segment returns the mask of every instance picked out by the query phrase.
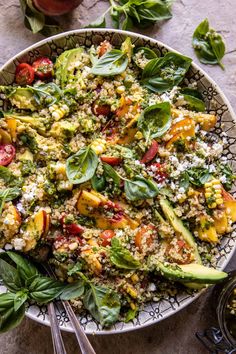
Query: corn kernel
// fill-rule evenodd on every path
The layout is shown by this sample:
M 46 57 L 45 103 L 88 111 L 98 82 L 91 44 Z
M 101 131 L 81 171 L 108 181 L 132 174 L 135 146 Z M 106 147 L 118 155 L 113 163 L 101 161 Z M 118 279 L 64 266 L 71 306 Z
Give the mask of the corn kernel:
M 220 185 L 220 181 L 215 179 L 215 180 L 212 181 L 212 184 L 215 185 Z
M 139 140 L 143 138 L 143 135 L 141 131 L 139 131 L 135 134 L 135 138 Z
M 223 204 L 223 199 L 222 198 L 218 198 L 217 197 L 216 202 L 218 205 Z
M 131 297 L 136 298 L 137 298 L 137 293 L 136 289 L 132 286 L 133 285 L 127 284 L 125 288 L 126 291 Z
M 212 185 L 212 183 L 210 182 L 206 182 L 204 185 L 205 188 L 211 187 Z
M 206 192 L 205 195 L 206 198 L 209 198 L 210 197 L 212 193 L 208 192 Z
M 133 274 L 131 277 L 131 279 L 133 283 L 137 283 L 139 279 L 138 275 L 137 274 Z
M 131 309 L 134 310 L 136 309 L 136 305 L 132 302 L 130 304 Z
M 119 94 L 123 94 L 125 91 L 125 86 L 121 85 L 122 86 L 118 86 L 116 90 L 117 93 Z
M 213 203 L 210 205 L 209 204 L 209 208 L 213 208 L 211 209 L 216 208 L 217 204 L 215 202 Z

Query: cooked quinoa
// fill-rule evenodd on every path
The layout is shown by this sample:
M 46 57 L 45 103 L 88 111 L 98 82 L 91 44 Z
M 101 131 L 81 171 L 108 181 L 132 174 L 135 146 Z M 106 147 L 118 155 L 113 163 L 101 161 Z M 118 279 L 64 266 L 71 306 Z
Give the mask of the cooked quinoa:
M 176 293 L 177 284 L 166 280 L 161 272 L 155 269 L 155 262 L 177 266 L 199 263 L 215 267 L 218 252 L 216 247 L 225 233 L 230 232 L 236 219 L 236 201 L 229 193 L 234 177 L 230 167 L 222 154 L 225 142 L 224 134 L 216 137 L 212 132 L 218 118 L 206 112 L 201 95 L 196 88 L 183 86 L 182 80 L 166 90 L 152 90 L 143 78 L 142 71 L 152 61 L 145 56 L 145 52 L 134 47 L 128 38 L 122 46 L 124 66 L 122 72 L 108 75 L 100 64 L 101 75 L 93 68 L 114 49 L 106 40 L 96 47 L 87 48 L 81 47 L 64 52 L 56 59 L 52 76 L 25 86 L 16 85 L 0 88 L 1 95 L 7 104 L 0 122 L 1 147 L 0 156 L 0 187 L 2 208 L 0 222 L 0 245 L 44 260 L 48 259 L 54 266 L 59 279 L 70 282 L 80 279 L 82 274 L 95 284 L 109 288 L 118 294 L 121 304 L 120 319 L 131 320 L 144 303 L 151 300 L 158 301 L 165 292 Z M 183 229 L 191 236 L 191 242 L 171 221 L 165 211 L 166 201 Z M 83 302 L 79 299 L 71 301 L 77 309 L 83 308 Z M 4 197 L 4 192 L 15 189 L 15 195 Z M 172 73 L 162 71 L 164 81 Z

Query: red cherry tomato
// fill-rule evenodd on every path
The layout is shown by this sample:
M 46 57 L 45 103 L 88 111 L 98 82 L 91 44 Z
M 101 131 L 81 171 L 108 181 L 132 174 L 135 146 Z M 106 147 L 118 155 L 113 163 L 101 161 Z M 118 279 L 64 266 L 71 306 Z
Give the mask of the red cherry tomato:
M 149 167 L 148 169 L 151 170 L 154 176 L 154 179 L 158 181 L 158 182 L 162 182 L 166 179 L 168 175 L 167 174 L 166 169 L 164 165 L 159 163 L 152 163 Z
M 121 163 L 121 159 L 117 157 L 109 156 L 101 156 L 100 159 L 104 162 L 112 166 L 115 166 L 120 164 Z
M 103 56 L 106 52 L 112 48 L 111 43 L 106 40 L 104 41 L 100 44 L 98 55 L 99 57 Z
M 77 235 L 83 233 L 84 229 L 81 225 L 74 223 L 65 223 L 65 215 L 63 215 L 60 220 L 63 230 L 67 233 L 73 235 Z
M 33 62 L 32 66 L 34 70 L 35 74 L 38 78 L 43 80 L 44 79 L 50 78 L 52 76 L 53 68 L 53 63 L 49 58 L 45 57 L 41 57 Z
M 15 156 L 15 149 L 13 145 L 9 144 L 2 144 L 4 145 L 0 145 L 0 166 L 5 166 L 9 164 L 13 159 Z
M 33 82 L 35 77 L 34 70 L 31 65 L 30 65 L 26 63 L 21 63 L 16 67 L 15 78 L 15 82 L 19 85 L 29 85 Z
M 156 155 L 158 151 L 158 143 L 154 140 L 153 140 L 151 145 L 147 152 L 146 152 L 141 160 L 141 163 L 147 163 L 151 161 Z
M 100 234 L 100 238 L 102 239 L 101 245 L 105 247 L 111 244 L 111 239 L 114 237 L 115 233 L 113 230 L 105 230 Z
M 110 105 L 106 104 L 104 105 L 100 105 L 95 102 L 94 103 L 92 106 L 92 109 L 93 113 L 97 116 L 101 115 L 106 116 L 108 116 L 111 110 L 111 109 Z

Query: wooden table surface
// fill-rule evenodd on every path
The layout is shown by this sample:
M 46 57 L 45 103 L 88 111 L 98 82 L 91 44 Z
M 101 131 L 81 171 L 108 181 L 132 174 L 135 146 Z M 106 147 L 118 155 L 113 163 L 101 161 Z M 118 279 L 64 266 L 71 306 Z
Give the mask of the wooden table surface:
M 226 70 L 222 71 L 219 66 L 207 66 L 201 65 L 208 74 L 221 86 L 236 112 L 236 17 L 235 0 L 176 0 L 173 6 L 173 19 L 142 32 L 152 37 L 160 40 L 196 60 L 191 44 L 191 37 L 195 28 L 206 16 L 214 28 L 222 34 L 227 44 L 227 51 L 223 60 Z M 210 290 L 209 290 L 192 304 L 174 316 L 160 323 L 138 331 L 116 335 L 90 337 L 97 354 L 203 354 L 207 352 L 195 337 L 195 332 L 215 324 L 214 312 L 211 308 Z M 42 35 L 34 35 L 24 27 L 18 0 L 0 0 L 0 65 L 24 48 L 41 39 Z M 25 319 L 19 327 L 6 334 L 0 335 L 0 354 L 53 354 L 49 329 L 29 319 Z M 108 5 L 108 1 L 84 0 L 77 10 L 61 19 L 66 30 L 80 28 L 96 18 L 97 14 L 102 12 Z M 75 354 L 80 352 L 73 334 L 63 333 L 66 345 L 69 354 Z M 236 269 L 236 257 L 233 258 L 226 269 Z

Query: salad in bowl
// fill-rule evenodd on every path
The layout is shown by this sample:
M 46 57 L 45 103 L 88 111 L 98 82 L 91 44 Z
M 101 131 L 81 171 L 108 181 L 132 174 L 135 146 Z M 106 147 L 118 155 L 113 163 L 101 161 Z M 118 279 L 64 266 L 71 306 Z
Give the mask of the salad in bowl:
M 33 63 L 23 62 L 16 67 L 15 81 L 12 85 L 0 86 L 1 98 L 4 102 L 0 124 L 0 194 L 1 200 L 0 235 L 0 246 L 6 250 L 12 249 L 41 262 L 48 261 L 54 268 L 59 280 L 70 283 L 81 281 L 84 285 L 79 298 L 70 301 L 77 312 L 88 311 L 103 327 L 108 327 L 120 320 L 126 322 L 133 320 L 145 303 L 152 301 L 157 302 L 166 294 L 176 294 L 179 288 L 185 288 L 190 292 L 220 281 L 226 277 L 226 273 L 216 268 L 219 251 L 217 247 L 225 234 L 230 232 L 236 219 L 236 201 L 230 193 L 234 176 L 231 168 L 222 154 L 225 142 L 225 133 L 219 134 L 212 133 L 217 121 L 217 115 L 207 113 L 205 102 L 195 82 L 186 85 L 185 78 L 191 64 L 191 59 L 171 51 L 162 56 L 154 49 L 133 45 L 128 36 L 119 48 L 115 48 L 107 39 L 89 47 L 81 46 L 65 50 L 55 58 L 39 57 Z

